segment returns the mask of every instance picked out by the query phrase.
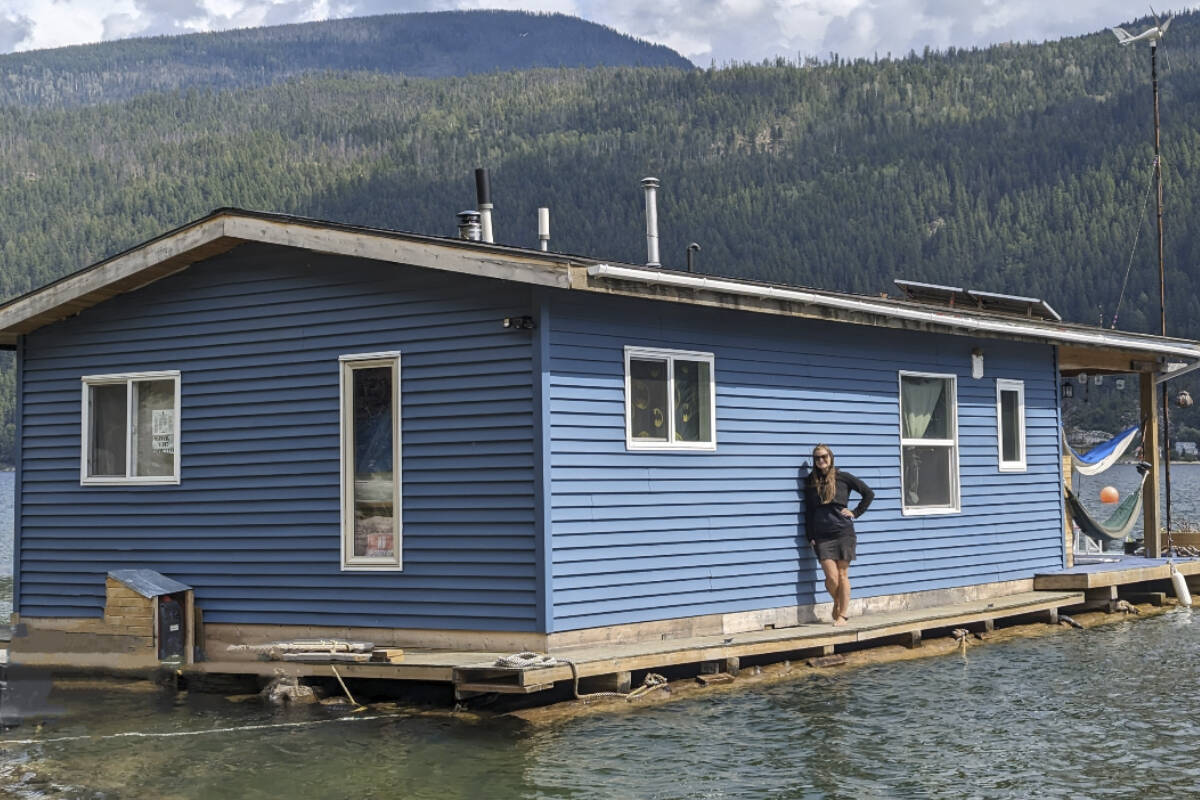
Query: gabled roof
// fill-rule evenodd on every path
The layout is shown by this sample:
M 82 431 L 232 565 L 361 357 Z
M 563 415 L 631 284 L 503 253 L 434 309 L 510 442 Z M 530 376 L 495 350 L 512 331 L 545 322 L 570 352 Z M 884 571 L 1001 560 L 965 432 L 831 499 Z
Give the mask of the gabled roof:
M 1113 330 L 969 308 L 949 307 L 893 298 L 858 295 L 600 261 L 590 258 L 442 237 L 436 237 L 225 207 L 200 219 L 0 305 L 0 346 L 14 346 L 18 336 L 72 315 L 123 292 L 132 291 L 245 243 L 265 243 L 543 286 L 890 328 L 916 329 L 955 335 L 1043 342 L 1060 346 L 1060 368 L 1102 371 L 1155 371 L 1165 359 L 1200 363 L 1200 342 Z

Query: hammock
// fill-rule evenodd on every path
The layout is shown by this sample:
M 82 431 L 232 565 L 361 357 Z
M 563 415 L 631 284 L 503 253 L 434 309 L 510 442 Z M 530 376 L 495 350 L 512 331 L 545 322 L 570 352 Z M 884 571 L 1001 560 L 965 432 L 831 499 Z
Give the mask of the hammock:
M 1141 476 L 1141 481 L 1135 490 L 1127 495 L 1107 519 L 1101 522 L 1092 517 L 1082 504 L 1079 499 L 1069 488 L 1065 489 L 1072 517 L 1083 533 L 1091 538 L 1105 543 L 1125 540 L 1136 524 L 1142 507 L 1142 491 L 1151 466 L 1142 461 L 1136 466 Z
M 1063 440 L 1074 461 L 1074 468 L 1083 475 L 1094 475 L 1104 472 L 1123 455 L 1140 431 L 1141 425 L 1135 425 L 1121 432 L 1107 442 L 1101 444 L 1082 455 L 1075 451 L 1068 443 L 1064 431 Z

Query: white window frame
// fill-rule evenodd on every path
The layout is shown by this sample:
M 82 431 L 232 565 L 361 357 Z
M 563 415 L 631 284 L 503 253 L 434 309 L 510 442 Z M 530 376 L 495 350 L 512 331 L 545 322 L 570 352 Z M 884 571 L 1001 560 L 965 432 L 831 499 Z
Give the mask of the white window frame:
M 401 432 L 401 353 L 397 351 L 339 355 L 340 483 L 340 537 L 341 571 L 403 571 L 402 491 Z M 348 401 L 352 387 L 351 377 L 354 369 L 388 366 L 393 370 L 393 404 L 392 425 L 394 489 L 393 493 L 394 547 L 395 555 L 391 557 L 353 556 L 353 466 L 352 409 Z
M 87 486 L 122 485 L 178 485 L 181 481 L 181 373 L 177 370 L 82 376 L 81 441 L 80 483 Z M 130 474 L 134 467 L 133 441 L 134 421 L 134 394 L 132 384 L 139 381 L 168 380 L 174 381 L 174 453 L 173 474 L 169 476 L 139 476 Z M 90 409 L 90 389 L 95 385 L 126 385 L 126 418 L 125 422 L 126 476 L 88 476 L 91 428 Z
M 1026 423 L 1024 381 L 1009 379 L 996 379 L 996 408 L 998 459 L 998 471 L 1003 472 L 1027 472 L 1026 443 L 1027 428 Z M 1018 413 L 1019 459 L 1014 461 L 1005 461 L 1004 456 L 1004 421 L 1002 413 L 1001 396 L 1004 391 L 1017 393 Z
M 624 351 L 625 381 L 624 385 L 626 450 L 647 451 L 690 451 L 711 452 L 717 450 L 717 417 L 715 356 L 710 352 L 704 352 L 634 346 L 626 345 Z M 667 388 L 669 408 L 667 412 L 667 441 L 635 439 L 632 430 L 631 375 L 631 360 L 635 358 L 641 358 L 667 361 Z M 684 442 L 675 440 L 674 373 L 674 363 L 675 359 L 708 363 L 709 369 L 709 390 L 711 433 L 711 442 Z
M 961 513 L 961 488 L 959 454 L 959 429 L 957 413 L 957 375 L 950 373 L 935 373 L 900 370 L 898 374 L 898 401 L 900 445 L 900 489 L 901 511 L 903 516 L 917 516 L 954 514 Z M 905 438 L 903 434 L 903 395 L 902 386 L 904 377 L 933 378 L 948 380 L 950 384 L 950 397 L 951 405 L 948 411 L 950 423 L 953 427 L 953 437 L 949 439 L 917 439 Z M 949 447 L 951 451 L 951 491 L 953 502 L 951 506 L 909 506 L 905 499 L 904 450 L 905 446 L 936 446 Z

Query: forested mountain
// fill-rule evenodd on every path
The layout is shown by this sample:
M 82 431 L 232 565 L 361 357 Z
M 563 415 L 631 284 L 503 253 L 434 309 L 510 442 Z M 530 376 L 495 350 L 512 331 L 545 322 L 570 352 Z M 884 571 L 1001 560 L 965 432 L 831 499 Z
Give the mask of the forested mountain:
M 492 167 L 497 240 L 534 246 L 536 206 L 551 206 L 552 249 L 634 262 L 645 260 L 640 177 L 659 176 L 663 262 L 681 266 L 688 241 L 700 242 L 702 271 L 862 292 L 890 291 L 893 276 L 1044 297 L 1070 320 L 1110 323 L 1132 262 L 1119 319 L 1122 330 L 1157 330 L 1157 273 L 1152 200 L 1145 206 L 1153 162 L 1148 47 L 1119 47 L 1108 31 L 1052 43 L 921 54 L 898 59 L 765 64 L 704 70 L 664 68 L 543 69 L 437 79 L 358 72 L 306 74 L 267 86 L 147 93 L 122 101 L 50 109 L 11 104 L 0 109 L 0 293 L 11 297 L 226 204 L 429 233 L 453 233 L 455 212 L 473 205 L 472 168 Z M 1160 53 L 1170 331 L 1200 337 L 1199 240 L 1191 231 L 1200 210 L 1200 14 L 1178 17 Z
M 622 66 L 692 68 L 693 64 L 671 49 L 626 36 L 610 28 L 565 15 L 504 11 L 472 11 L 398 14 L 176 36 L 131 39 L 0 56 L 0 105 L 59 107 L 127 99 L 146 92 L 198 88 L 226 89 L 269 85 L 287 77 L 314 71 L 365 71 L 421 77 L 443 77 L 535 68 Z

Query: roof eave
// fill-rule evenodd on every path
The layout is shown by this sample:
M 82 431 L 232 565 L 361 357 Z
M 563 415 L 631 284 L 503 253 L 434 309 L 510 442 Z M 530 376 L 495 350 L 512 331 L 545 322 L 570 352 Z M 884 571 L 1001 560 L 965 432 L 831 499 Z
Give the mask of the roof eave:
M 1097 328 L 896 301 L 761 284 L 746 281 L 647 268 L 597 264 L 580 271 L 573 287 L 608 293 L 644 296 L 690 303 L 882 327 L 921 330 L 956 335 L 1040 342 L 1073 348 L 1075 352 L 1086 349 L 1124 354 L 1125 371 L 1148 371 L 1149 364 L 1133 364 L 1130 360 L 1174 358 L 1200 362 L 1200 343 L 1145 334 L 1108 331 Z
M 536 256 L 521 252 L 438 239 L 237 210 L 218 210 L 203 218 L 0 305 L 0 347 L 14 347 L 19 336 L 56 321 L 70 317 L 113 296 L 142 287 L 245 243 L 257 242 L 528 283 L 563 288 L 568 287 L 567 266 L 571 259 L 560 256 Z

